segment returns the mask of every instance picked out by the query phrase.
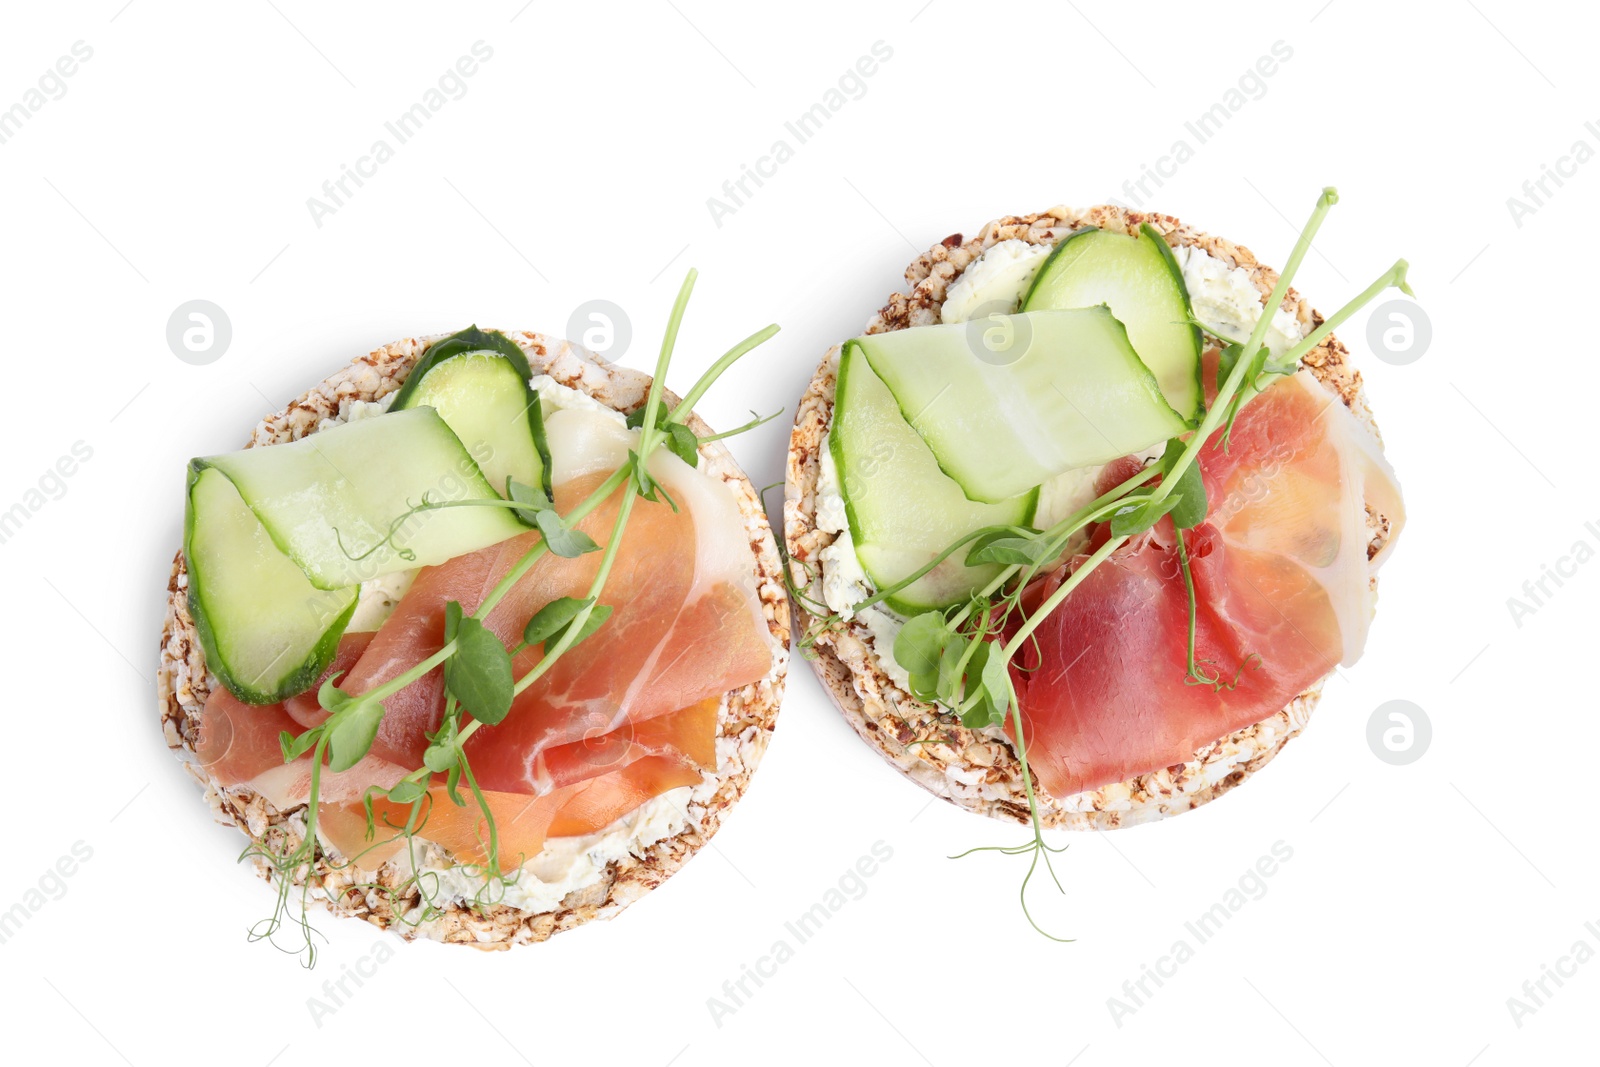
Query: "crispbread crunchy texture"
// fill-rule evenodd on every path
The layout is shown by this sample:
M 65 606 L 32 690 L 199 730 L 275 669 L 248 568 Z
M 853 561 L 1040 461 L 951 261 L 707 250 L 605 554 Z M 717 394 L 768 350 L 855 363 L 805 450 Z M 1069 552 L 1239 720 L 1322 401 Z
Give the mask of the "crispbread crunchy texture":
M 700 470 L 732 487 L 742 514 L 758 592 L 773 645 L 772 665 L 764 679 L 724 695 L 718 714 L 718 770 L 693 791 L 686 830 L 609 866 L 600 882 L 567 895 L 557 910 L 532 915 L 502 904 L 478 910 L 452 902 L 441 916 L 416 926 L 400 918 L 419 902 L 417 888 L 396 892 L 405 877 L 392 860 L 375 877 L 319 853 L 310 875 L 313 896 L 336 914 L 359 917 L 410 938 L 422 937 L 492 949 L 543 939 L 596 918 L 610 918 L 672 875 L 712 837 L 727 812 L 743 794 L 771 736 L 785 685 L 791 618 L 776 546 L 759 496 L 722 444 L 702 445 Z M 195 748 L 203 707 L 215 681 L 206 671 L 203 651 L 187 607 L 187 579 L 181 551 L 171 570 L 157 681 L 164 738 L 200 783 L 218 821 L 239 826 L 251 839 L 280 853 L 303 842 L 305 806 L 283 813 L 246 788 L 225 789 L 195 762 Z M 435 336 L 398 341 L 363 356 L 256 426 L 248 447 L 263 447 L 298 439 L 317 430 L 324 420 L 344 418 L 352 402 L 377 400 L 397 390 Z M 651 380 L 646 374 L 605 363 L 578 345 L 532 333 L 507 333 L 523 349 L 533 370 L 586 393 L 616 410 L 629 412 L 642 405 Z M 703 437 L 713 431 L 693 415 L 688 425 Z M 256 860 L 257 871 L 270 880 L 274 875 L 264 861 Z
M 953 716 L 918 700 L 893 682 L 879 664 L 871 631 L 858 619 L 836 628 L 818 627 L 812 663 L 825 688 L 857 733 L 915 782 L 964 809 L 994 817 L 1026 822 L 1029 814 L 1019 762 L 1008 739 L 999 730 L 969 731 Z M 1103 830 L 1134 825 L 1190 810 L 1227 792 L 1268 762 L 1305 727 L 1320 695 L 1321 681 L 1269 718 L 1204 746 L 1189 761 L 1066 798 L 1037 794 L 1042 821 L 1055 828 Z M 1195 246 L 1228 265 L 1249 271 L 1264 304 L 1279 276 L 1244 247 L 1191 228 L 1172 217 L 1100 205 L 1081 213 L 1063 207 L 991 221 L 969 240 L 953 234 L 916 259 L 906 270 L 907 290 L 893 294 L 865 328 L 868 334 L 938 323 L 946 289 L 989 247 L 1008 238 L 1047 245 L 1086 225 L 1136 235 L 1143 222 L 1163 233 L 1170 244 Z M 815 515 L 820 448 L 831 424 L 839 348 L 833 347 L 824 356 L 798 408 L 788 457 L 784 525 L 793 582 L 803 589 L 835 535 L 816 528 Z M 1377 434 L 1360 383 L 1345 346 L 1331 334 L 1303 360 L 1318 380 Z M 1325 320 L 1291 288 L 1283 305 L 1308 333 Z M 1388 539 L 1389 518 L 1369 512 L 1370 556 Z M 801 625 L 815 622 L 799 603 Z

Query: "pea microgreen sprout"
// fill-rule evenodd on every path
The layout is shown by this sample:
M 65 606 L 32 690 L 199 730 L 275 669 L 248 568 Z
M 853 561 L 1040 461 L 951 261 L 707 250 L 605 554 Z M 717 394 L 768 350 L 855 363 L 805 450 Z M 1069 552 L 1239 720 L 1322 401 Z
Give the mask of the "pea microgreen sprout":
M 1205 522 L 1209 506 L 1197 458 L 1207 441 L 1225 449 L 1239 412 L 1263 388 L 1266 377 L 1295 373 L 1302 359 L 1348 318 L 1391 285 L 1411 295 L 1403 259 L 1275 361 L 1264 347 L 1267 330 L 1337 193 L 1331 186 L 1322 192 L 1247 340 L 1238 343 L 1211 326 L 1203 329 L 1224 341 L 1215 396 L 1195 431 L 1168 441 L 1161 458 L 1046 530 L 988 526 L 957 539 L 921 569 L 852 605 L 856 613 L 893 596 L 963 549 L 967 564 L 999 563 L 1003 569 L 957 610 L 923 612 L 906 621 L 894 643 L 894 657 L 908 672 L 912 695 L 954 711 L 968 728 L 999 727 L 1009 718 L 1029 812 L 1032 838 L 1020 845 L 971 850 L 1033 855 L 1021 889 L 1023 912 L 1035 929 L 1051 938 L 1028 914 L 1026 890 L 1042 856 L 1058 888 L 1046 843 L 1028 761 L 1024 724 L 1010 669 L 1027 670 L 1014 661 L 1042 624 L 1103 562 L 1164 518 L 1170 519 L 1189 604 L 1184 681 L 1217 689 L 1237 687 L 1247 669 L 1260 664 L 1259 654 L 1248 653 L 1230 679 L 1214 663 L 1196 658 L 1197 609 L 1186 532 Z M 1109 525 L 1108 535 L 1031 613 L 1013 624 L 1012 617 L 1021 613 L 1021 593 L 1044 568 L 1056 565 L 1077 534 L 1100 522 Z
M 422 765 L 387 788 L 369 787 L 363 796 L 369 842 L 377 833 L 376 799 L 410 807 L 403 826 L 383 820 L 406 845 L 412 875 L 398 888 L 371 886 L 398 902 L 414 892 L 420 902 L 401 921 L 421 923 L 438 914 L 438 877 L 421 868 L 415 840 L 438 793 L 428 788 L 438 775 L 444 775 L 443 795 L 458 806 L 467 804 L 458 787 L 464 781 L 483 819 L 478 836 L 485 862 L 473 865 L 485 882 L 470 904 L 480 909 L 496 903 L 520 874 L 521 859 L 507 872 L 502 870 L 497 823 L 466 754 L 465 743 L 482 729 L 504 721 L 516 697 L 545 675 L 567 651 L 596 632 L 609 619 L 613 608 L 599 603 L 637 498 L 674 503 L 647 470 L 651 455 L 663 445 L 693 467 L 702 443 L 727 437 L 765 422 L 762 418 L 730 432 L 699 439 L 685 424 L 694 404 L 731 365 L 778 332 L 775 324 L 745 338 L 717 360 L 670 412 L 663 407 L 663 391 L 680 324 L 698 273 L 690 269 L 674 303 L 646 402 L 628 423 L 639 430 L 639 440 L 625 462 L 565 515 L 556 510 L 548 481 L 535 488 L 507 479 L 504 499 L 450 501 L 423 499 L 394 520 L 380 544 L 351 559 L 360 559 L 391 543 L 414 514 L 439 508 L 477 506 L 512 508 L 541 534 L 469 616 L 456 601 L 447 603 L 444 642 L 439 650 L 366 693 L 351 694 L 339 689 L 334 675 L 318 689 L 319 704 L 330 714 L 321 724 L 295 736 L 285 731 L 280 738 L 285 763 L 311 753 L 310 789 L 301 842 L 281 854 L 255 846 L 245 854 L 264 858 L 279 876 L 279 894 L 275 914 L 252 928 L 252 939 L 272 939 L 282 925 L 291 885 L 302 881 L 301 912 L 295 921 L 304 936 L 303 962 L 314 966 L 315 946 L 306 911 L 316 850 L 323 766 L 334 772 L 348 771 L 370 752 L 385 713 L 383 702 L 442 665 L 446 703 L 439 728 L 428 734 Z M 599 551 L 604 554 L 585 598 L 563 597 L 544 606 L 525 626 L 521 641 L 510 650 L 484 623 L 491 612 L 547 553 L 569 558 Z M 603 548 L 578 525 L 626 486 Z M 514 677 L 513 655 L 535 645 L 544 647 L 538 662 L 519 678 Z M 551 465 L 541 419 L 531 423 L 547 477 Z
M 702 444 L 727 439 L 748 432 L 777 418 L 783 414 L 785 409 L 781 409 L 767 416 L 761 416 L 751 410 L 752 419 L 748 422 L 728 430 L 700 437 L 699 440 Z

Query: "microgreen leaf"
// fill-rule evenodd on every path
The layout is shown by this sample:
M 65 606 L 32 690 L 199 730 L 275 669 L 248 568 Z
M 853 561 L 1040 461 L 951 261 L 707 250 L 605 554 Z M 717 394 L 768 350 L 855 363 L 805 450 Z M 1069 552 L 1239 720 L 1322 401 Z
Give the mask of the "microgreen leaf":
M 358 701 L 348 705 L 328 721 L 328 767 L 335 772 L 345 771 L 355 766 L 370 750 L 383 717 L 384 709 L 380 701 Z
M 524 640 L 529 646 L 542 644 L 571 621 L 588 601 L 566 595 L 548 603 L 534 614 L 525 627 L 524 632 Z
M 983 642 L 968 667 L 969 677 L 976 675 L 978 679 L 977 690 L 980 694 L 979 700 L 962 714 L 963 725 L 970 729 L 997 726 L 1002 723 L 1009 698 L 1007 670 L 1004 656 L 999 653 L 999 648 L 990 642 Z
M 343 672 L 336 672 L 328 677 L 318 689 L 318 702 L 323 709 L 331 713 L 338 711 L 352 700 L 353 696 L 337 688 L 336 682 Z
M 698 447 L 700 442 L 696 435 L 684 423 L 671 421 L 667 410 L 664 406 L 657 408 L 656 427 L 666 435 L 666 445 L 670 451 L 692 467 L 697 467 L 699 459 Z M 643 425 L 646 409 L 642 406 L 627 417 L 627 427 L 637 429 Z
M 938 689 L 939 677 L 938 670 L 924 673 L 914 673 L 908 672 L 908 682 L 911 693 L 920 700 L 931 702 L 938 701 L 940 697 Z
M 1003 710 L 1009 703 L 1009 692 L 1007 663 L 1003 656 L 993 654 L 997 648 L 992 641 L 983 645 L 988 653 L 981 668 L 981 677 L 985 689 L 999 710 Z
M 646 415 L 646 407 L 642 405 L 626 416 L 625 425 L 630 429 L 638 429 L 643 426 Z M 658 409 L 658 415 L 655 425 L 660 426 L 665 419 Z
M 1244 345 L 1240 343 L 1233 343 L 1225 346 L 1220 350 L 1216 381 L 1219 392 L 1235 367 L 1243 351 Z
M 549 497 L 543 490 L 520 483 L 508 476 L 507 481 L 507 499 L 524 506 L 514 509 L 514 514 L 526 524 L 532 526 L 537 524 L 538 513 L 551 510 L 553 506 Z
M 459 807 L 466 807 L 466 801 L 457 790 L 461 779 L 462 764 L 459 759 L 448 769 L 446 784 L 447 793 L 452 802 Z
M 668 433 L 667 444 L 669 450 L 690 466 L 697 468 L 699 460 L 699 440 L 690 429 L 681 423 L 669 423 L 667 429 Z
M 389 789 L 387 795 L 390 800 L 396 803 L 412 803 L 422 798 L 427 790 L 419 783 L 408 778 L 402 780 Z
M 589 535 L 578 529 L 566 526 L 559 515 L 553 509 L 536 512 L 536 523 L 552 553 L 565 558 L 573 558 L 599 550 L 599 546 Z
M 1198 463 L 1189 463 L 1179 475 L 1173 494 L 1177 500 L 1170 512 L 1174 524 L 1179 530 L 1192 528 L 1204 521 L 1208 508 L 1207 496 L 1201 471 Z M 1167 476 L 1184 452 L 1186 446 L 1176 438 L 1168 441 L 1160 463 L 1163 476 Z
M 935 610 L 916 615 L 904 625 L 897 635 L 894 644 L 895 659 L 910 673 L 923 673 L 936 672 L 945 644 L 951 636 L 942 613 Z
M 561 597 L 540 609 L 529 621 L 524 631 L 524 640 L 529 646 L 543 644 L 547 649 L 560 641 L 572 622 L 582 609 L 593 602 L 593 598 Z M 611 615 L 613 610 L 610 605 L 598 605 L 593 608 L 581 629 L 567 648 L 574 646 L 593 634 Z
M 626 416 L 625 425 L 630 429 L 639 429 L 643 427 L 646 416 L 646 406 L 642 405 Z M 667 417 L 666 409 L 663 405 L 657 410 L 656 427 L 660 428 L 665 424 Z
M 1037 536 L 1021 536 L 1006 531 L 980 537 L 966 556 L 965 562 L 968 567 L 990 563 L 1032 565 L 1043 562 L 1049 555 L 1049 541 Z
M 457 766 L 460 756 L 460 750 L 457 746 L 438 743 L 431 745 L 424 751 L 423 760 L 424 766 L 429 770 L 435 773 L 442 773 Z
M 591 611 L 583 626 L 568 644 L 569 649 L 595 633 L 609 618 L 614 611 L 611 605 L 597 605 Z M 564 627 L 549 639 L 553 642 L 560 642 L 571 627 Z
M 308 730 L 297 736 L 291 734 L 287 731 L 281 731 L 279 737 L 284 762 L 288 763 L 298 758 L 312 748 L 320 737 L 322 730 L 320 726 Z
M 1118 509 L 1112 516 L 1110 530 L 1113 537 L 1130 537 L 1148 530 L 1165 515 L 1176 508 L 1183 498 L 1178 493 L 1174 492 L 1160 500 L 1151 500 Z
M 976 730 L 998 725 L 1001 720 L 987 691 L 980 688 L 977 701 L 967 706 L 960 714 L 962 725 L 969 729 Z
M 894 642 L 895 660 L 905 668 L 910 678 L 912 692 L 920 699 L 934 699 L 937 695 L 941 657 L 952 635 L 941 612 L 932 611 L 915 616 L 901 628 Z
M 945 645 L 940 656 L 936 688 L 938 699 L 949 706 L 960 702 L 963 694 L 963 679 L 969 654 L 969 641 L 953 634 Z
M 510 654 L 498 637 L 474 617 L 461 618 L 454 636 L 457 651 L 444 665 L 444 677 L 447 690 L 478 720 L 492 726 L 504 719 L 512 704 L 514 679 Z

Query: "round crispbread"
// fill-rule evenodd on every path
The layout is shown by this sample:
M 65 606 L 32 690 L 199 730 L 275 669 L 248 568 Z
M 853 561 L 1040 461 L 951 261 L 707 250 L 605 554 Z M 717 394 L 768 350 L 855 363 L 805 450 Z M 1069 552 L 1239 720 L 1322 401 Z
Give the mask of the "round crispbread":
M 376 877 L 330 858 L 322 849 L 309 874 L 313 897 L 335 914 L 358 917 L 410 939 L 420 937 L 490 949 L 541 940 L 594 919 L 612 917 L 672 875 L 713 836 L 726 812 L 741 798 L 770 739 L 783 692 L 789 655 L 790 616 L 777 547 L 758 493 L 720 442 L 702 444 L 700 470 L 732 488 L 743 519 L 752 571 L 773 645 L 772 664 L 765 678 L 724 695 L 717 717 L 717 771 L 694 790 L 683 831 L 609 865 L 598 882 L 568 894 L 555 910 L 531 914 L 502 903 L 478 909 L 457 901 L 444 905 L 440 916 L 418 925 L 402 918 L 419 901 L 416 887 L 398 890 L 405 877 L 394 860 L 385 864 Z M 166 741 L 201 785 L 218 821 L 238 826 L 248 837 L 281 853 L 304 841 L 304 806 L 282 813 L 247 788 L 226 789 L 197 764 L 195 749 L 203 706 L 218 681 L 205 670 L 204 654 L 188 608 L 185 560 L 180 550 L 171 569 L 157 680 L 161 721 Z M 247 448 L 294 441 L 347 414 L 350 402 L 378 400 L 398 389 L 435 336 L 397 341 L 360 358 L 257 425 Z M 532 333 L 507 333 L 524 351 L 534 374 L 546 374 L 618 411 L 630 412 L 642 405 L 652 379 L 647 374 L 606 363 L 576 344 Z M 714 432 L 694 415 L 687 425 L 703 437 Z M 259 858 L 256 870 L 270 881 L 277 875 Z M 666 390 L 662 396 L 672 404 L 679 399 Z
M 872 632 L 858 620 L 837 628 L 816 627 L 811 661 L 827 692 L 858 734 L 907 776 L 936 795 L 976 813 L 1025 823 L 1030 815 L 1019 763 L 1008 738 L 1000 730 L 969 731 L 953 716 L 919 700 L 892 681 L 879 662 Z M 1134 825 L 1190 810 L 1227 792 L 1272 759 L 1306 724 L 1319 698 L 1323 679 L 1272 716 L 1200 748 L 1189 761 L 1064 798 L 1037 793 L 1042 822 L 1052 827 L 1101 830 Z M 1136 235 L 1142 222 L 1162 232 L 1170 244 L 1196 246 L 1229 266 L 1248 270 L 1265 303 L 1278 279 L 1277 271 L 1260 263 L 1247 248 L 1194 229 L 1171 217 L 1100 205 L 1081 213 L 1060 206 L 1038 214 L 994 220 L 969 240 L 954 234 L 916 259 L 906 270 L 907 290 L 893 294 L 865 328 L 868 334 L 939 323 L 946 290 L 985 249 L 1007 239 L 1051 245 L 1072 231 L 1089 226 Z M 831 425 L 839 346 L 826 353 L 799 405 L 788 455 L 784 525 L 793 582 L 803 590 L 835 535 L 816 528 L 815 516 L 819 450 Z M 1303 362 L 1319 380 L 1377 434 L 1356 371 L 1343 344 L 1330 334 Z M 1283 304 L 1307 333 L 1324 319 L 1291 288 Z M 1389 518 L 1368 512 L 1371 556 L 1388 536 Z M 803 627 L 817 622 L 800 603 L 795 606 Z

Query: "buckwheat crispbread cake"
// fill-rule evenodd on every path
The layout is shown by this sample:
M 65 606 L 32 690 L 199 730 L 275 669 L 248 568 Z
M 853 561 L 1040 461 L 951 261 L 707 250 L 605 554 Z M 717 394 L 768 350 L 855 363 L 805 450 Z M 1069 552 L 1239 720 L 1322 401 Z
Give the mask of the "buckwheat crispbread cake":
M 553 912 L 527 913 L 502 903 L 479 911 L 455 901 L 438 917 L 418 926 L 400 919 L 418 900 L 417 888 L 395 894 L 406 876 L 392 859 L 374 877 L 319 853 L 310 877 L 313 896 L 336 914 L 359 917 L 409 938 L 422 937 L 492 949 L 539 940 L 597 918 L 610 918 L 672 875 L 713 836 L 725 815 L 743 794 L 771 736 L 784 687 L 788 660 L 790 616 L 776 545 L 758 494 L 722 444 L 702 445 L 700 469 L 733 489 L 744 523 L 752 570 L 773 646 L 772 665 L 763 680 L 725 694 L 718 711 L 717 770 L 694 789 L 686 810 L 687 828 L 636 855 L 610 863 L 599 882 L 569 894 Z M 281 853 L 303 841 L 305 806 L 283 813 L 247 788 L 225 789 L 196 762 L 195 749 L 204 703 L 218 681 L 207 672 L 202 648 L 188 610 L 185 562 L 180 550 L 171 569 L 157 680 L 159 710 L 166 741 L 201 785 L 216 818 Z M 248 447 L 267 447 L 315 433 L 325 420 L 342 421 L 353 402 L 378 400 L 397 390 L 435 336 L 400 341 L 370 352 L 257 425 Z M 508 334 L 526 354 L 530 367 L 619 411 L 630 412 L 643 404 L 651 380 L 647 374 L 608 364 L 571 342 L 526 332 Z M 702 437 L 714 432 L 694 415 L 688 425 Z M 257 859 L 257 872 L 270 880 L 275 877 L 265 862 Z M 674 404 L 679 398 L 664 390 L 663 397 Z M 363 887 L 373 881 L 390 891 Z
M 917 699 L 892 681 L 881 664 L 872 631 L 858 619 L 837 628 L 817 627 L 813 665 L 826 690 L 858 734 L 917 784 L 963 808 L 993 817 L 1027 822 L 1028 806 L 1014 749 L 1001 730 L 966 730 L 955 717 Z M 1227 792 L 1267 763 L 1305 727 L 1320 695 L 1321 681 L 1268 719 L 1203 746 L 1189 761 L 1066 798 L 1038 794 L 1041 818 L 1049 826 L 1072 829 L 1111 829 L 1150 821 L 1192 809 Z M 1170 217 L 1102 205 L 1081 213 L 1063 207 L 991 221 L 969 240 L 954 234 L 916 259 L 905 271 L 907 290 L 895 293 L 865 327 L 868 334 L 939 323 L 946 290 L 989 246 L 1012 239 L 1049 246 L 1086 225 L 1136 235 L 1142 222 L 1152 225 L 1174 246 L 1197 247 L 1227 266 L 1246 269 L 1265 303 L 1279 276 L 1244 247 L 1198 231 Z M 798 408 L 788 456 L 784 526 L 793 582 L 803 590 L 820 564 L 819 555 L 837 536 L 818 528 L 816 516 L 819 451 L 831 426 L 839 345 L 824 356 Z M 1331 334 L 1303 361 L 1318 380 L 1377 434 L 1360 382 L 1345 346 Z M 1283 305 L 1307 334 L 1324 321 L 1291 287 Z M 1389 518 L 1368 509 L 1369 559 L 1387 542 Z M 802 627 L 816 622 L 800 603 L 796 608 Z

